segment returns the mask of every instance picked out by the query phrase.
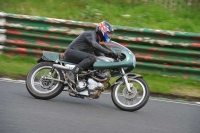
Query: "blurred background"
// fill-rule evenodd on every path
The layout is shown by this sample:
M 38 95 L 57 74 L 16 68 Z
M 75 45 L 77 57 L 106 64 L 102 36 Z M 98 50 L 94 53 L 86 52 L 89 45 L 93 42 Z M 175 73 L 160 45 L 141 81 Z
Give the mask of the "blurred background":
M 107 21 L 113 25 L 155 29 L 164 30 L 180 31 L 185 32 L 200 33 L 200 0 L 72 0 L 4 0 L 0 0 L 0 10 L 6 13 L 38 16 L 70 20 L 87 22 L 98 23 L 104 20 Z M 199 79 L 185 77 L 176 75 L 170 76 L 157 73 L 154 71 L 150 73 L 148 72 L 140 71 L 136 68 L 134 72 L 142 74 L 145 79 L 150 86 L 151 94 L 166 96 L 182 98 L 189 100 L 200 100 L 200 83 Z M 0 54 L 0 77 L 7 77 L 17 79 L 25 79 L 27 73 L 36 63 L 37 58 L 30 57 L 16 56 L 13 54 Z M 199 56 L 192 55 L 198 60 L 192 63 L 198 65 L 198 67 L 191 68 L 196 70 L 193 73 L 200 72 L 198 61 L 200 63 Z M 199 48 L 189 48 L 199 54 L 200 53 Z M 174 51 L 178 51 L 179 47 L 169 47 Z M 28 36 L 29 32 L 24 32 L 24 36 Z M 181 51 L 187 53 L 187 47 Z M 12 32 L 9 33 L 16 34 L 17 32 Z M 17 50 L 27 51 L 23 49 L 19 49 Z M 178 38 L 180 43 L 181 39 L 182 38 Z M 135 53 L 139 55 L 137 50 Z M 10 39 L 13 39 L 11 34 Z M 18 37 L 14 35 L 15 39 Z M 166 59 L 168 57 L 162 56 Z M 64 34 L 62 37 L 66 37 Z M 173 57 L 174 59 L 179 57 Z M 189 61 L 191 60 L 187 59 L 185 60 Z M 17 40 L 21 42 L 21 40 Z
M 166 30 L 186 31 L 189 32 L 200 32 L 200 27 L 199 23 L 200 17 L 200 0 L 72 0 L 12 0 L 0 0 L 0 10 L 9 13 L 21 14 L 34 15 L 40 16 L 51 17 L 63 19 L 80 21 L 95 22 L 97 23 L 103 20 L 107 21 L 114 25 L 121 25 L 134 27 L 159 29 Z

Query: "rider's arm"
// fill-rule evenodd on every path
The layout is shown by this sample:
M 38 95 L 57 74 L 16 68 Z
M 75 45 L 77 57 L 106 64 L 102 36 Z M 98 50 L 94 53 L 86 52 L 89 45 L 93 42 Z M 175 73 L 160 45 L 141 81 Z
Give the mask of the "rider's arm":
M 103 53 L 108 54 L 110 53 L 110 51 L 101 46 L 99 43 L 97 43 L 95 35 L 91 33 L 86 33 L 85 36 L 86 40 L 97 50 Z
M 98 56 L 104 56 L 104 54 L 103 53 L 98 51 L 99 50 L 94 50 L 95 55 Z

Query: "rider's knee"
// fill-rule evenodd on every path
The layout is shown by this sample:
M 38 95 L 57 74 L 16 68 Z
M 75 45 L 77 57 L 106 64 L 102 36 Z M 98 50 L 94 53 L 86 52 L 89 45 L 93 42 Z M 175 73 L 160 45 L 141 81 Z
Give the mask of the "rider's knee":
M 92 56 L 89 56 L 90 61 L 93 63 L 97 62 L 96 61 L 96 57 L 94 55 L 90 55 Z

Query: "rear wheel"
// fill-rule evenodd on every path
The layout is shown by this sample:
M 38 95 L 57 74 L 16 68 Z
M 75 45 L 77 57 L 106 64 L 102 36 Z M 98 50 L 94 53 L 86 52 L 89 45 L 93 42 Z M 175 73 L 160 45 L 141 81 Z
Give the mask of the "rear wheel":
M 62 82 L 53 80 L 52 78 L 59 80 L 64 80 L 64 77 L 60 69 L 56 69 L 56 67 L 50 76 L 49 72 L 51 71 L 53 64 L 52 62 L 43 62 L 34 66 L 29 72 L 27 76 L 26 83 L 26 87 L 29 93 L 34 97 L 39 99 L 43 99 L 45 100 L 53 98 L 60 94 L 64 88 L 64 83 Z
M 132 92 L 128 92 L 128 91 L 124 82 L 122 81 L 117 84 L 113 86 L 111 95 L 112 97 L 113 102 L 119 109 L 127 111 L 134 111 L 138 110 L 144 106 L 147 102 L 149 98 L 150 92 L 149 93 L 149 88 L 146 82 L 141 78 L 136 78 L 134 79 L 129 77 L 129 83 L 131 91 Z

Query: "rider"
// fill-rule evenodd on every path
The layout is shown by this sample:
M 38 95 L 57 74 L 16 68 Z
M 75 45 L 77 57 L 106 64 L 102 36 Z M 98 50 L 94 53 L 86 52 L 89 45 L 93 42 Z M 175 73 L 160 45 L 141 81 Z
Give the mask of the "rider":
M 83 70 L 94 64 L 96 61 L 96 57 L 94 56 L 96 55 L 100 56 L 105 54 L 112 57 L 116 58 L 118 55 L 115 53 L 106 49 L 100 45 L 100 42 L 109 42 L 111 38 L 114 31 L 111 25 L 107 22 L 103 21 L 104 22 L 99 23 L 96 28 L 95 31 L 86 31 L 84 32 L 80 35 L 72 42 L 70 44 L 65 52 L 64 57 L 65 61 L 75 63 L 77 64 L 73 69 L 66 74 L 66 76 L 74 85 L 75 83 L 74 78 L 76 73 L 77 74 L 79 73 Z M 96 54 L 95 55 L 93 55 L 92 53 Z

